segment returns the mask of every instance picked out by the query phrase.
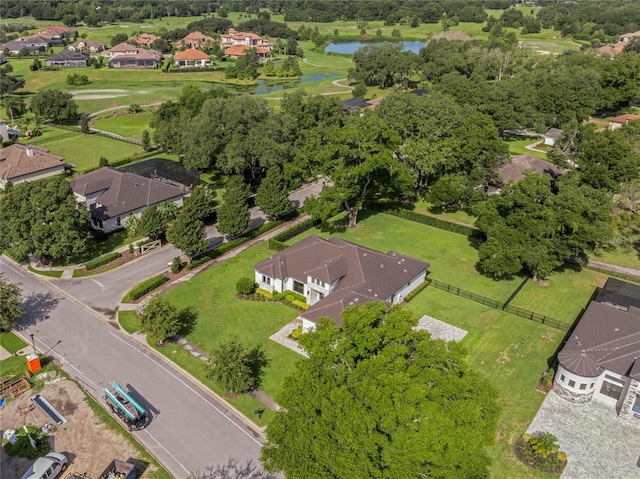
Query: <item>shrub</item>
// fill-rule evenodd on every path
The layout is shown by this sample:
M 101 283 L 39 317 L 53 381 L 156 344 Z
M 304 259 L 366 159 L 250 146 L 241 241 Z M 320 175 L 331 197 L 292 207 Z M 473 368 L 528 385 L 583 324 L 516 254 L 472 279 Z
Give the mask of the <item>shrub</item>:
M 302 331 L 303 330 L 302 326 L 299 326 L 290 333 L 289 337 L 295 340 L 298 340 L 301 335 L 303 334 Z
M 405 302 L 409 302 L 413 299 L 429 285 L 429 281 L 425 281 L 422 283 L 415 289 L 407 295 L 404 299 Z
M 88 271 L 92 270 L 109 263 L 121 257 L 121 253 L 115 252 L 96 259 L 85 264 L 85 269 Z
M 275 293 L 273 297 L 277 300 L 285 300 L 291 302 L 295 301 L 296 300 L 301 302 L 306 303 L 306 298 L 302 295 L 292 291 L 285 291 L 281 293 Z
M 290 302 L 292 303 L 291 304 L 298 309 L 303 310 L 305 310 L 309 308 L 311 306 L 305 302 L 303 302 L 298 300 L 294 300 Z
M 269 291 L 260 288 L 256 288 L 256 293 L 270 299 L 273 299 L 273 293 Z
M 563 471 L 567 461 L 567 457 L 565 453 L 560 451 L 556 443 L 558 438 L 549 433 L 536 433 L 532 435 L 528 434 L 523 434 L 516 442 L 515 450 L 521 461 L 530 466 L 538 470 L 545 472 L 553 472 L 558 473 Z
M 180 271 L 182 267 L 182 263 L 180 257 L 174 257 L 171 264 L 171 272 L 174 274 L 178 274 Z
M 250 295 L 254 293 L 256 289 L 256 284 L 253 280 L 249 278 L 243 277 L 238 280 L 236 284 L 236 289 L 240 294 Z
M 29 459 L 35 459 L 45 455 L 50 451 L 51 447 L 47 435 L 40 431 L 35 427 L 30 425 L 26 425 L 27 431 L 22 428 L 16 431 L 17 440 L 14 444 L 6 443 L 4 447 L 7 454 L 11 457 L 23 457 Z M 29 436 L 36 442 L 36 448 L 34 449 L 29 440 Z
M 481 235 L 480 231 L 472 227 L 450 222 L 439 218 L 414 212 L 403 208 L 391 207 L 383 205 L 377 205 L 372 209 L 388 214 L 412 221 L 431 226 L 448 231 L 464 235 L 470 237 L 477 237 Z
M 123 302 L 134 301 L 149 293 L 163 284 L 168 281 L 167 277 L 163 275 L 152 277 L 136 286 L 129 291 L 123 300 Z

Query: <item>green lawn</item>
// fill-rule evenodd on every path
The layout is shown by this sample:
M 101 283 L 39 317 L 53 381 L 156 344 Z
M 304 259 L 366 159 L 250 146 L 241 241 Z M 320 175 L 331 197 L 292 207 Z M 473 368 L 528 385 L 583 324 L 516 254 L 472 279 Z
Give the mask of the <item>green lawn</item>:
M 562 341 L 564 333 L 534 322 L 492 309 L 434 288 L 428 287 L 409 303 L 408 308 L 419 317 L 425 314 L 469 331 L 462 343 L 468 348 L 468 360 L 472 368 L 480 372 L 499 390 L 501 411 L 495 445 L 488 449 L 492 460 L 491 477 L 498 479 L 509 478 L 556 478 L 557 474 L 540 473 L 523 465 L 516 457 L 513 450 L 515 441 L 528 427 L 544 399 L 544 395 L 536 390 L 536 386 L 547 365 L 548 360 Z
M 0 345 L 11 354 L 14 354 L 28 345 L 19 337 L 10 331 L 4 331 L 0 333 Z
M 508 135 L 506 139 L 509 149 L 509 153 L 512 155 L 519 155 L 524 154 L 536 157 L 547 161 L 547 154 L 540 152 L 526 149 L 525 147 L 541 140 L 529 137 L 524 137 L 516 135 Z M 536 147 L 536 149 L 545 150 L 547 147 L 542 143 Z
M 589 255 L 591 260 L 627 267 L 640 270 L 640 252 L 632 246 L 627 246 L 617 245 L 598 249 L 595 254 Z
M 296 242 L 313 233 L 322 237 L 336 236 L 383 252 L 391 250 L 427 261 L 431 264 L 429 277 L 445 282 L 466 290 L 500 301 L 506 301 L 523 279 L 519 277 L 509 280 L 496 281 L 480 274 L 476 268 L 478 257 L 477 251 L 472 244 L 472 240 L 464 236 L 385 214 L 377 214 L 369 216 L 365 213 L 361 213 L 359 228 L 339 233 L 332 233 L 316 228 L 294 238 L 291 243 Z
M 434 207 L 432 204 L 425 200 L 419 200 L 414 204 L 413 211 L 420 213 L 438 217 L 443 219 L 465 224 L 471 226 L 475 224 L 476 217 L 467 211 L 461 210 L 450 211 Z
M 591 270 L 566 265 L 558 271 L 552 274 L 545 283 L 546 285 L 539 285 L 530 280 L 512 301 L 511 305 L 536 312 L 566 323 L 572 324 L 581 312 L 588 304 L 596 288 L 602 287 L 608 275 Z
M 142 147 L 137 145 L 93 134 L 87 135 L 57 128 L 48 125 L 43 128 L 43 135 L 39 137 L 23 142 L 40 146 L 49 149 L 51 153 L 63 157 L 67 163 L 73 164 L 75 172 L 83 172 L 98 167 L 100 157 L 104 156 L 111 162 L 118 161 L 139 153 L 143 152 Z
M 149 127 L 149 123 L 153 116 L 153 112 L 148 111 L 130 115 L 121 115 L 116 117 L 97 119 L 93 124 L 94 128 L 114 133 L 126 137 L 142 140 L 143 130 L 148 130 L 153 139 L 153 129 Z

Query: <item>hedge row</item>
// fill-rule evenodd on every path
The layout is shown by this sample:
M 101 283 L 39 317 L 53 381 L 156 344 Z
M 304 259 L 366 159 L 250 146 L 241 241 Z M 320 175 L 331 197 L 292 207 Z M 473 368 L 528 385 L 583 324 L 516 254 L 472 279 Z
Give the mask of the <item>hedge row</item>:
M 403 208 L 393 207 L 389 207 L 382 205 L 377 205 L 371 209 L 412 221 L 431 226 L 444 230 L 470 237 L 474 236 L 477 237 L 481 235 L 480 231 L 472 227 L 450 222 L 439 218 L 414 212 Z
M 275 250 L 280 251 L 286 248 L 287 246 L 285 242 L 298 235 L 317 226 L 321 221 L 313 218 L 309 218 L 279 234 L 269 240 L 269 248 Z
M 286 300 L 290 302 L 297 301 L 304 303 L 306 303 L 306 298 L 301 294 L 288 290 L 281 293 L 274 293 L 273 296 L 276 300 Z
M 204 264 L 241 245 L 282 224 L 282 221 L 274 221 L 263 224 L 258 228 L 246 233 L 246 235 L 229 241 L 200 255 L 189 264 L 186 267 L 187 270 L 191 270 Z
M 407 295 L 404 299 L 405 302 L 409 302 L 413 299 L 428 286 L 430 282 L 427 279 Z
M 92 270 L 109 263 L 116 259 L 121 257 L 121 253 L 115 252 L 96 259 L 86 263 L 85 268 L 87 271 Z
M 168 281 L 167 277 L 163 275 L 152 277 L 136 286 L 129 291 L 123 300 L 125 302 L 134 301 L 149 293 Z

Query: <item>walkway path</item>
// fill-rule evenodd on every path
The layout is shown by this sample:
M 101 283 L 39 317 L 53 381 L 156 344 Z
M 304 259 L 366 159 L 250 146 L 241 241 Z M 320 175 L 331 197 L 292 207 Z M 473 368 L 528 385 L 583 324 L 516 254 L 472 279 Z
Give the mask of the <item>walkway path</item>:
M 525 145 L 525 149 L 532 151 L 543 153 L 548 153 L 544 150 L 541 150 L 535 147 L 537 147 L 541 142 L 542 144 L 544 140 L 540 140 L 538 141 L 528 145 Z
M 588 265 L 594 268 L 600 269 L 604 270 L 636 277 L 640 278 L 640 270 L 635 269 L 627 267 L 610 264 L 597 261 L 588 260 Z

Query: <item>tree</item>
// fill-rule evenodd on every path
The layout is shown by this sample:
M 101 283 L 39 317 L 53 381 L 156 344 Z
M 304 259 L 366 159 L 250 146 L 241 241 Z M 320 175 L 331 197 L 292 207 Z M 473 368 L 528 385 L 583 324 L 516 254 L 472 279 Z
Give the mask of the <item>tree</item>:
M 389 308 L 380 301 L 346 308 L 342 314 L 342 329 L 326 318 L 319 321 L 316 331 L 301 336 L 300 343 L 309 354 L 308 360 L 297 362 L 295 373 L 286 378 L 277 399 L 281 407 L 267 429 L 267 442 L 262 448 L 261 461 L 268 472 L 283 471 L 287 478 L 368 479 L 432 477 L 486 477 L 489 461 L 484 449 L 494 442 L 498 416 L 497 393 L 490 384 L 467 366 L 464 349 L 459 343 L 431 340 L 428 333 L 412 329 L 418 323 L 409 311 L 398 306 Z
M 162 239 L 165 237 L 167 230 L 167 226 L 162 214 L 156 205 L 151 205 L 143 211 L 136 231 L 143 236 L 147 236 L 149 239 L 154 240 Z
M 159 296 L 154 296 L 144 307 L 138 315 L 140 322 L 140 331 L 148 334 L 150 338 L 160 343 L 173 336 L 179 333 L 182 327 L 181 318 L 181 314 L 175 305 L 171 304 Z
M 92 133 L 89 124 L 88 119 L 86 115 L 83 115 L 81 119 L 81 131 L 86 134 Z M 105 165 L 100 165 L 99 163 L 99 166 L 107 166 Z
M 247 348 L 236 339 L 230 339 L 220 343 L 211 354 L 207 367 L 207 375 L 227 392 L 234 395 L 248 391 L 258 386 L 260 378 L 260 371 L 267 361 L 260 346 L 253 349 Z
M 245 232 L 249 226 L 250 222 L 250 213 L 247 201 L 247 195 L 246 188 L 242 179 L 238 176 L 233 176 L 227 183 L 224 195 L 224 202 L 219 208 L 217 214 L 218 221 L 217 226 L 218 231 L 224 235 L 239 235 Z
M 288 189 L 281 169 L 277 166 L 274 166 L 269 169 L 256 194 L 256 203 L 265 214 L 272 217 L 277 218 L 291 211 L 293 205 L 288 196 Z
M 6 278 L 4 274 L 0 273 L 0 331 L 8 331 L 16 320 L 22 315 L 22 291 L 19 284 L 12 283 Z
M 371 113 L 349 116 L 342 127 L 334 127 L 326 129 L 322 148 L 317 153 L 319 163 L 326 165 L 326 173 L 331 179 L 334 185 L 323 190 L 317 198 L 308 198 L 305 206 L 311 215 L 326 221 L 342 209 L 348 211 L 349 227 L 357 227 L 358 211 L 375 200 L 401 197 L 410 192 L 413 181 L 408 169 L 402 164 L 394 153 L 401 139 L 383 120 Z
M 203 222 L 197 219 L 193 218 L 191 211 L 187 208 L 183 208 L 170 228 L 167 233 L 167 238 L 169 242 L 182 251 L 190 259 L 196 254 L 205 250 L 208 244 L 206 238 L 205 226 Z
M 71 94 L 60 90 L 44 90 L 37 93 L 30 101 L 30 108 L 35 115 L 47 121 L 51 121 L 55 123 L 61 123 L 66 120 L 75 119 L 78 115 L 78 107 Z
M 38 59 L 36 57 L 33 61 L 32 65 L 29 67 L 31 71 L 37 71 L 41 69 L 42 69 L 42 62 Z
M 67 180 L 59 175 L 41 180 L 21 183 L 17 185 L 6 187 L 0 202 L 0 250 L 5 251 L 17 260 L 25 260 L 30 252 L 45 262 L 54 262 L 84 252 L 88 238 L 88 212 L 85 206 L 77 202 Z
M 16 119 L 22 116 L 27 110 L 26 105 L 23 99 L 16 96 L 6 97 L 5 104 L 6 108 L 5 109 L 8 118 L 12 119 Z
M 144 150 L 146 151 L 150 151 L 151 147 L 150 149 L 151 144 L 150 135 L 149 131 L 145 129 L 142 133 L 142 145 Z
M 110 39 L 110 43 L 111 47 L 113 47 L 123 42 L 126 42 L 129 36 L 125 33 L 119 33 L 115 35 Z
M 408 78 L 413 72 L 417 63 L 417 57 L 414 53 L 402 50 L 402 46 L 388 42 L 378 46 L 369 45 L 362 47 L 355 52 L 353 56 L 353 60 L 356 67 L 349 72 L 349 79 L 356 82 L 362 82 L 368 85 L 378 85 L 382 88 L 390 87 L 397 83 L 400 84 L 406 84 Z
M 588 255 L 598 245 L 609 239 L 612 233 L 611 214 L 611 201 L 605 192 L 580 183 L 579 174 L 568 174 L 554 182 L 549 174 L 542 175 L 531 173 L 520 182 L 507 184 L 499 194 L 493 195 L 475 208 L 477 216 L 476 227 L 485 234 L 488 239 L 479 247 L 479 266 L 486 273 L 497 278 L 510 276 L 524 270 L 536 279 L 545 278 L 569 257 L 585 263 Z
M 215 200 L 216 194 L 215 190 L 206 186 L 198 185 L 192 190 L 190 195 L 184 199 L 184 208 L 189 210 L 192 217 L 203 222 L 213 215 L 216 210 L 216 202 Z
M 13 68 L 10 64 L 0 68 L 0 99 L 4 98 L 4 95 L 13 93 L 16 90 L 24 87 L 25 83 L 25 79 L 19 78 L 10 75 L 8 74 L 12 72 Z

